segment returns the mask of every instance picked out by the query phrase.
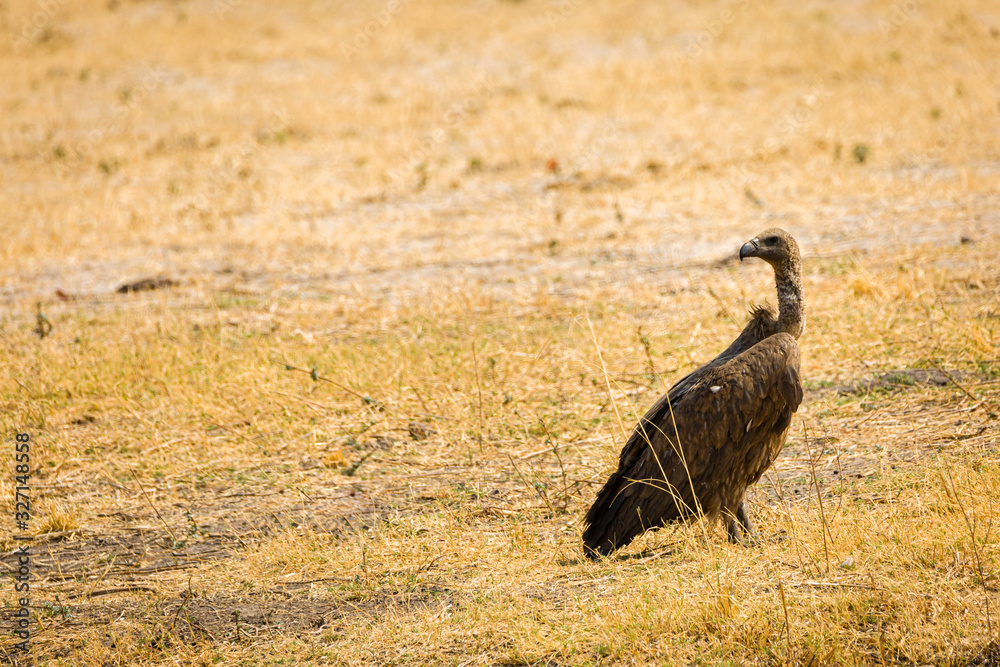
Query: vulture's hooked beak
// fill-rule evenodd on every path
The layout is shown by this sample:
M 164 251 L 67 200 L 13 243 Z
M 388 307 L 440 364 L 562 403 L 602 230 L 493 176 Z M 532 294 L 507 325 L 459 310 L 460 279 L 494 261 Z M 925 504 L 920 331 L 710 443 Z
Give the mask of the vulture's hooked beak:
M 754 238 L 743 245 L 739 252 L 740 261 L 749 256 L 756 256 L 756 252 L 759 248 L 759 242 L 757 238 Z

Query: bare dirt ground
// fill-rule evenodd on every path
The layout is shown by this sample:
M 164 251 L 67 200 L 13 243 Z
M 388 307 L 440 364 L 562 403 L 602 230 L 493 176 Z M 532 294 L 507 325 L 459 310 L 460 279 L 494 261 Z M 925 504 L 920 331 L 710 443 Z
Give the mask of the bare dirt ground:
M 1000 11 L 990 2 L 715 3 L 429 2 L 267 4 L 244 0 L 51 3 L 21 0 L 0 4 L 0 231 L 0 377 L 3 431 L 32 437 L 32 651 L 24 656 L 5 635 L 1 658 L 21 665 L 344 664 L 554 665 L 657 664 L 996 664 L 1000 634 L 998 503 L 1000 496 Z M 771 225 L 791 230 L 803 249 L 808 321 L 802 345 L 806 395 L 784 453 L 750 498 L 766 540 L 752 549 L 731 547 L 717 527 L 698 524 L 649 533 L 618 557 L 593 564 L 580 558 L 580 521 L 635 419 L 675 380 L 722 349 L 741 328 L 749 304 L 774 299 L 769 269 L 734 257 L 741 243 Z M 18 598 L 10 581 L 3 587 L 0 623 L 12 628 Z M 12 580 L 17 530 L 0 534 Z M 13 513 L 14 475 L 0 481 Z

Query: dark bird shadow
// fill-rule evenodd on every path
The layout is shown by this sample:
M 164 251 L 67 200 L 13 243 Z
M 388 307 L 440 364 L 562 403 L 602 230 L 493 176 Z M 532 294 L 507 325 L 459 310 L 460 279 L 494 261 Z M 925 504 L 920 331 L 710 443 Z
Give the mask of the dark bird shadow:
M 654 549 L 649 549 L 634 553 L 625 554 L 617 553 L 606 556 L 600 556 L 594 559 L 583 556 L 576 558 L 564 559 L 560 559 L 555 562 L 560 566 L 569 566 L 578 565 L 586 563 L 594 563 L 620 561 L 625 562 L 631 561 L 638 562 L 645 562 L 651 560 L 673 556 L 677 553 L 675 549 L 670 548 L 658 550 Z

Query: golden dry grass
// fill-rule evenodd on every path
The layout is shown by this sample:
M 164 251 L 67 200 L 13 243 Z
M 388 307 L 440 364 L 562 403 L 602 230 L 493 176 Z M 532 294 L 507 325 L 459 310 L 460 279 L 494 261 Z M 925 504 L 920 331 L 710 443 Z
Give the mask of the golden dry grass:
M 1000 641 L 1000 455 L 1000 10 L 993 2 L 724 3 L 441 2 L 272 4 L 246 0 L 72 3 L 15 0 L 0 5 L 0 225 L 2 428 L 33 435 L 34 662 L 53 665 L 288 664 L 612 665 L 621 664 L 995 664 Z M 808 314 L 802 369 L 807 391 L 786 451 L 753 495 L 753 510 L 769 541 L 749 549 L 730 546 L 715 525 L 659 531 L 600 564 L 580 560 L 580 518 L 616 460 L 625 429 L 675 379 L 716 353 L 736 335 L 748 305 L 774 297 L 767 266 L 730 261 L 741 242 L 774 224 L 790 230 L 803 245 Z M 117 295 L 118 285 L 154 275 L 176 280 L 174 288 Z M 4 624 L 16 598 L 4 584 Z M 10 474 L 0 492 L 14 499 Z

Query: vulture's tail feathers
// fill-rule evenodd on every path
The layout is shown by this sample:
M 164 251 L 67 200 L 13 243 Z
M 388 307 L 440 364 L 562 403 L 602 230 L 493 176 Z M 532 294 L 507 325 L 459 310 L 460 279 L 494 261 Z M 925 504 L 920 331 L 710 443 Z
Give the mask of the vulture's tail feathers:
M 591 558 L 607 555 L 626 546 L 637 536 L 651 528 L 657 527 L 668 521 L 686 516 L 689 512 L 685 510 L 689 504 L 689 499 L 661 479 L 633 479 L 620 469 L 611 476 L 585 517 L 584 523 L 587 527 L 583 532 L 584 553 Z
M 599 493 L 584 520 L 585 529 L 583 535 L 584 551 L 589 558 L 607 555 L 627 545 L 637 536 L 652 527 L 660 525 L 664 519 L 677 518 L 677 511 L 673 499 L 680 495 L 664 481 L 664 468 L 669 467 L 667 461 L 659 461 L 655 452 L 649 457 L 653 440 L 662 433 L 658 425 L 671 408 L 666 400 L 661 399 L 641 420 L 623 449 L 618 470 L 613 473 Z
M 583 533 L 584 553 L 591 558 L 610 555 L 613 551 L 625 546 L 644 530 L 638 504 L 634 502 L 635 490 L 632 485 L 641 483 L 626 478 L 621 470 L 614 473 L 602 489 L 586 516 L 584 522 L 587 527 Z

